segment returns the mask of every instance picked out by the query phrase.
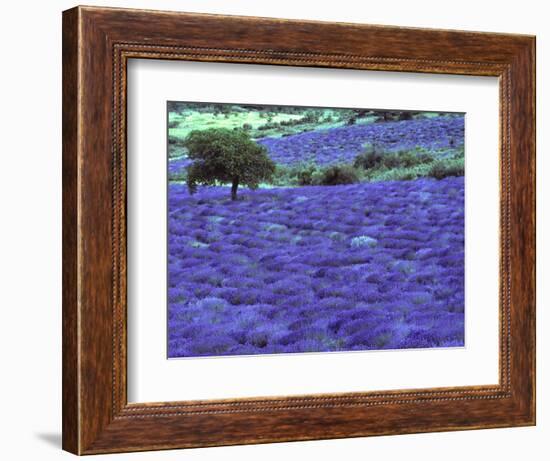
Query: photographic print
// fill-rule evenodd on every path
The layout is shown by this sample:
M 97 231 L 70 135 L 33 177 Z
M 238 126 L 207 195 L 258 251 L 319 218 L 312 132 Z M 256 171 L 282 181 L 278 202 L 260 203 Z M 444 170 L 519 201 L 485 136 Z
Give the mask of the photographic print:
M 450 347 L 464 347 L 464 114 L 421 111 L 235 104 L 171 101 L 167 102 L 168 237 L 168 358 L 173 358 Z

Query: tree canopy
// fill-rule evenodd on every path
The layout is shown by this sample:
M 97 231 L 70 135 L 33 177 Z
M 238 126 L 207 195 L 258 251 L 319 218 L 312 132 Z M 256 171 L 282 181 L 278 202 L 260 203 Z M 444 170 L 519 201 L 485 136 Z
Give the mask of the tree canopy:
M 238 186 L 242 184 L 252 189 L 258 188 L 260 182 L 269 180 L 275 171 L 275 164 L 267 154 L 267 149 L 253 141 L 246 132 L 239 130 L 231 130 L 223 128 L 215 128 L 206 130 L 193 131 L 185 138 L 184 145 L 188 151 L 188 157 L 194 161 L 187 168 L 187 183 L 190 193 L 194 193 L 199 185 L 214 185 L 218 183 L 231 184 L 231 199 L 236 200 Z

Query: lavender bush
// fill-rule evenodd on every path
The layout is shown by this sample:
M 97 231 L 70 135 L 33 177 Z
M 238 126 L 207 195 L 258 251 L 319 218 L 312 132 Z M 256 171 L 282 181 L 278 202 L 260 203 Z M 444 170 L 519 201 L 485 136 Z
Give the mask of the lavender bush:
M 271 158 L 278 164 L 289 165 L 299 162 L 311 160 L 320 165 L 327 165 L 345 162 L 352 163 L 355 157 L 362 151 L 364 144 L 369 143 L 384 151 L 409 150 L 421 147 L 431 150 L 443 150 L 453 148 L 463 143 L 464 137 L 464 117 L 436 117 L 427 119 L 387 122 L 348 126 L 317 131 L 311 131 L 286 137 L 276 138 L 264 138 L 257 141 L 268 148 Z
M 196 196 L 190 196 L 184 185 L 170 184 L 169 196 L 169 357 L 322 351 L 459 346 L 464 345 L 464 179 L 460 178 L 429 179 L 334 186 L 243 191 L 241 200 L 232 203 L 225 187 L 202 188 Z

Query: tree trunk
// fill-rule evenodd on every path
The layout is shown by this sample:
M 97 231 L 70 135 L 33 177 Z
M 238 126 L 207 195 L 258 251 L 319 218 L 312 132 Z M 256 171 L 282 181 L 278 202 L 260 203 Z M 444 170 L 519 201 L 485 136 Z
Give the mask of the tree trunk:
M 237 191 L 239 183 L 239 179 L 236 177 L 232 179 L 231 196 L 231 200 L 236 200 L 237 198 Z

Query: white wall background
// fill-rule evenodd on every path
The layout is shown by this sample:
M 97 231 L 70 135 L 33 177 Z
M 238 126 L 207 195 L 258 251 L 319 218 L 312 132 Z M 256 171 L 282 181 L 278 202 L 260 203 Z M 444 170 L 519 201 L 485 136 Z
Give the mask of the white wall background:
M 72 1 L 59 0 L 46 2 L 5 2 L 0 17 L 0 39 L 3 60 L 0 75 L 0 217 L 0 346 L 2 366 L 0 373 L 0 394 L 3 400 L 0 412 L 1 456 L 5 459 L 68 459 L 72 456 L 60 450 L 61 400 L 61 11 L 75 5 Z M 550 365 L 549 317 L 544 311 L 550 308 L 543 284 L 550 259 L 550 251 L 542 237 L 550 231 L 550 218 L 543 211 L 550 197 L 550 181 L 543 183 L 548 168 L 542 153 L 550 147 L 550 138 L 542 129 L 550 125 L 550 95 L 544 84 L 550 77 L 550 33 L 545 3 L 536 0 L 483 2 L 466 0 L 456 2 L 395 0 L 391 2 L 362 2 L 351 0 L 332 2 L 280 0 L 268 2 L 249 0 L 171 0 L 90 1 L 86 4 L 189 11 L 456 29 L 536 34 L 538 53 L 538 250 L 538 427 L 293 443 L 117 455 L 117 459 L 156 460 L 205 460 L 354 459 L 461 460 L 485 456 L 502 461 L 522 459 L 547 460 L 550 431 Z

